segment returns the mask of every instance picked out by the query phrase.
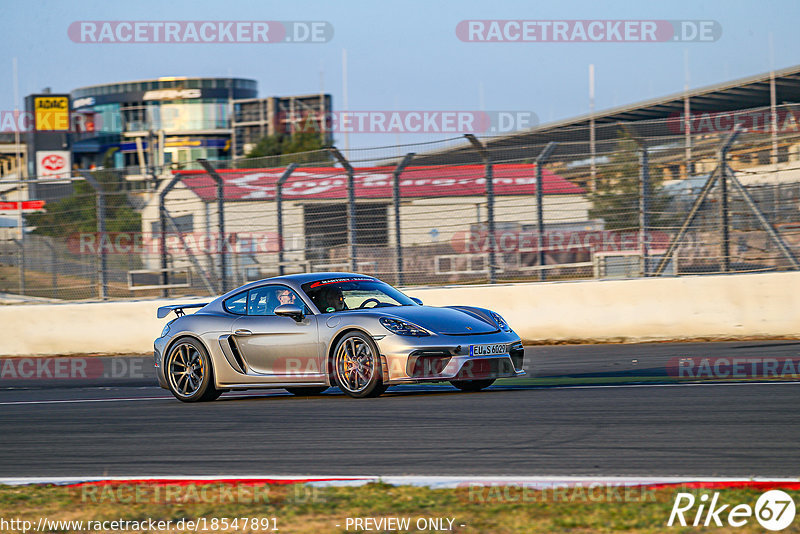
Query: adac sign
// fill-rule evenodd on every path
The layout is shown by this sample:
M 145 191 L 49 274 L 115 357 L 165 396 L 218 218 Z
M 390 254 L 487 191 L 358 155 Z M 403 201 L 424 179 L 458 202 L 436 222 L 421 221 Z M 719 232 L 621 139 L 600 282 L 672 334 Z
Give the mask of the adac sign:
M 38 96 L 34 98 L 35 124 L 35 129 L 39 131 L 68 131 L 70 126 L 69 96 Z

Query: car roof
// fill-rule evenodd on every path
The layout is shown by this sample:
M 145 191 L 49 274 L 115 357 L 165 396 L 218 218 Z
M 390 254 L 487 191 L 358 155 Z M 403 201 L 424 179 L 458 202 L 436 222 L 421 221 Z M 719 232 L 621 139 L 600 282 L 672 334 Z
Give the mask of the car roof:
M 315 273 L 302 273 L 279 276 L 253 281 L 233 289 L 218 297 L 208 304 L 206 309 L 214 311 L 224 311 L 223 301 L 230 297 L 245 291 L 258 287 L 262 285 L 275 283 L 284 284 L 296 290 L 302 289 L 300 286 L 308 282 L 336 278 L 363 278 L 371 280 L 379 280 L 374 277 L 357 273 L 341 272 L 319 272 Z
M 305 283 L 333 278 L 364 278 L 374 280 L 377 278 L 371 276 L 356 273 L 342 272 L 318 272 L 314 273 L 302 273 L 278 276 L 250 282 L 234 289 L 226 293 L 226 295 L 235 293 L 269 283 L 284 283 L 291 286 L 298 287 Z

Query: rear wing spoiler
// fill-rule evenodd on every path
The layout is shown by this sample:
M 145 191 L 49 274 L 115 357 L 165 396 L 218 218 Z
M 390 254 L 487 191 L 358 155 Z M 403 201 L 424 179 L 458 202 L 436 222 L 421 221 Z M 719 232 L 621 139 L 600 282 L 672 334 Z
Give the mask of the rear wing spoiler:
M 165 317 L 174 311 L 178 317 L 185 315 L 183 309 L 198 308 L 202 308 L 210 303 L 194 303 L 192 304 L 183 304 L 163 306 L 158 308 L 157 313 L 157 317 L 160 319 Z

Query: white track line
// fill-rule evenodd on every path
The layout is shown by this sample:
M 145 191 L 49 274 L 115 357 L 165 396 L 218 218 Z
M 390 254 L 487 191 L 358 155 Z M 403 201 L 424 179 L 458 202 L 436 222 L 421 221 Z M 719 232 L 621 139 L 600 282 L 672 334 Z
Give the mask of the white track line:
M 781 385 L 800 384 L 800 381 L 778 381 L 774 382 L 731 382 L 709 383 L 676 383 L 654 384 L 626 384 L 608 385 L 540 386 L 532 385 L 529 389 L 563 390 L 582 389 L 642 388 L 663 387 L 703 387 L 726 386 L 755 386 L 764 385 L 768 386 Z M 2 406 L 21 405 L 62 404 L 91 403 L 116 402 L 150 401 L 155 400 L 170 400 L 174 397 L 165 396 L 161 397 L 141 397 L 98 399 L 66 399 L 0 402 Z M 264 393 L 252 393 L 248 394 L 226 396 L 227 399 L 257 398 L 271 395 Z M 525 386 L 508 385 L 508 390 L 518 390 L 525 389 Z M 503 390 L 503 386 L 499 385 L 497 391 Z
M 666 484 L 701 483 L 753 483 L 796 484 L 800 482 L 799 478 L 767 477 L 739 478 L 731 477 L 655 476 L 636 477 L 632 476 L 494 476 L 378 476 L 374 475 L 352 476 L 325 475 L 319 476 L 268 476 L 263 475 L 199 476 L 153 476 L 130 477 L 14 477 L 0 478 L 0 485 L 11 485 L 46 484 L 67 485 L 105 481 L 146 483 L 153 480 L 183 482 L 210 483 L 221 480 L 272 481 L 280 481 L 292 483 L 303 483 L 315 486 L 358 486 L 378 482 L 398 486 L 402 485 L 423 486 L 434 488 L 452 488 L 476 486 L 524 486 L 533 489 L 545 489 L 569 487 L 590 487 L 594 485 L 611 486 L 646 486 Z

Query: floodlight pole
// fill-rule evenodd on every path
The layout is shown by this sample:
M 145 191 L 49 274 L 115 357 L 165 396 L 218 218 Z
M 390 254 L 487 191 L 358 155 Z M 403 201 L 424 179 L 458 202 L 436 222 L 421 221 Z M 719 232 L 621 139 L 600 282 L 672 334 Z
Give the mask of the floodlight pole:
M 485 168 L 486 193 L 487 201 L 487 221 L 489 244 L 489 283 L 492 284 L 496 283 L 496 239 L 495 230 L 494 197 L 493 168 L 489 152 L 483 144 L 472 134 L 465 134 L 465 136 L 482 158 Z
M 355 199 L 354 174 L 354 170 L 348 161 L 340 151 L 334 146 L 329 148 L 332 155 L 335 157 L 345 170 L 347 174 L 347 187 L 348 209 L 347 225 L 348 229 L 348 245 L 351 267 L 351 272 L 357 272 L 357 251 L 356 247 L 357 237 Z

